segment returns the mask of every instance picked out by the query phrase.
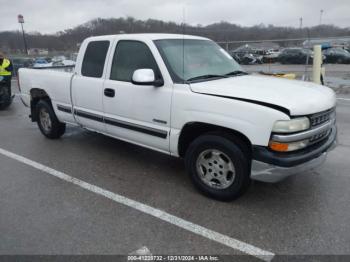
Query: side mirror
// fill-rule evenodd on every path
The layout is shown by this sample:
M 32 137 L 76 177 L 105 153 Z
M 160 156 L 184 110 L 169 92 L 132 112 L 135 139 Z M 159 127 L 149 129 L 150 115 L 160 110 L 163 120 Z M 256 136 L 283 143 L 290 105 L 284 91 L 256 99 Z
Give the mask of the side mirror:
M 158 87 L 162 86 L 164 85 L 164 81 L 161 79 L 156 80 L 155 77 L 154 71 L 151 69 L 137 69 L 133 74 L 132 79 L 132 83 L 136 85 L 152 85 Z

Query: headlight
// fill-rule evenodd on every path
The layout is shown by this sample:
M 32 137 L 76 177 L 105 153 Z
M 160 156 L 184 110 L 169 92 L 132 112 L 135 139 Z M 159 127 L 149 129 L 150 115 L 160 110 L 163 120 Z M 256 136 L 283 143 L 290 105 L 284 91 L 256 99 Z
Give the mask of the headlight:
M 299 117 L 301 118 L 296 118 L 291 120 L 287 120 L 279 121 L 275 122 L 274 126 L 273 127 L 272 132 L 279 133 L 292 133 L 306 130 L 310 128 L 310 122 L 309 118 L 305 117 Z

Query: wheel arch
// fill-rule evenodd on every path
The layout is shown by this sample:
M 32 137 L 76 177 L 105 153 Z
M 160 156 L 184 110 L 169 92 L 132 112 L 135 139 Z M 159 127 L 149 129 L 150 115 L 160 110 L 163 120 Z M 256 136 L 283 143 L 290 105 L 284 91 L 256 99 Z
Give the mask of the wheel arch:
M 185 124 L 181 130 L 178 142 L 178 153 L 180 157 L 184 157 L 187 150 L 190 144 L 197 138 L 202 135 L 212 133 L 218 133 L 223 136 L 231 140 L 235 140 L 239 145 L 243 151 L 251 156 L 252 145 L 251 141 L 247 136 L 240 132 L 236 130 L 221 126 L 202 122 L 191 122 Z
M 45 100 L 51 103 L 51 99 L 50 97 L 44 89 L 36 88 L 32 88 L 30 91 L 30 106 L 31 114 L 30 116 L 32 121 L 35 122 L 37 121 L 36 111 L 36 107 L 37 103 L 41 100 Z

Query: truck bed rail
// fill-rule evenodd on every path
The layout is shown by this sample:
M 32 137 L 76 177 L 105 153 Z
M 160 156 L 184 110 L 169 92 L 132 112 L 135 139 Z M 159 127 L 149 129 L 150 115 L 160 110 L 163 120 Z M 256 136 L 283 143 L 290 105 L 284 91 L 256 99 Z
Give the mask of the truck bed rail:
M 72 72 L 74 70 L 75 66 L 76 65 L 68 65 L 64 66 L 58 66 L 42 67 L 29 67 L 30 69 L 45 70 L 54 70 L 68 72 Z

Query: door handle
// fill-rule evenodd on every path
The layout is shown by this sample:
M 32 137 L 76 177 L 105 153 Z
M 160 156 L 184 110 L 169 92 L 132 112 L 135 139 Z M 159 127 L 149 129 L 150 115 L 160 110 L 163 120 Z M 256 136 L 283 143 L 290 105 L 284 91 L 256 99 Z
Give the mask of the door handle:
M 115 90 L 113 89 L 108 88 L 104 89 L 104 95 L 108 97 L 114 97 L 115 95 Z

